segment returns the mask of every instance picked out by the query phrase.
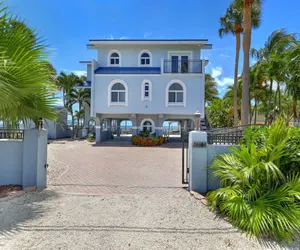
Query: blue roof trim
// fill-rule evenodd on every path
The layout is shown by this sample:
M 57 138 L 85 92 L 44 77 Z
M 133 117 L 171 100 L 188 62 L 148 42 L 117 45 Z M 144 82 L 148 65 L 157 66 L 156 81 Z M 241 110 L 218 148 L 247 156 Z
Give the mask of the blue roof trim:
M 161 72 L 161 71 L 160 67 L 99 67 L 93 72 L 96 74 L 160 74 Z

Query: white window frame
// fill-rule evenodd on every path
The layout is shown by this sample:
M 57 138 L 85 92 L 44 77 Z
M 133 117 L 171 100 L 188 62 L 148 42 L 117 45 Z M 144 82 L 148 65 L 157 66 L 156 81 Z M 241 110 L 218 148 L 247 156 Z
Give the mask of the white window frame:
M 111 81 L 108 87 L 108 106 L 126 106 L 127 108 L 128 104 L 128 86 L 124 80 L 120 79 L 116 79 L 112 81 Z M 112 88 L 116 83 L 120 83 L 124 85 L 125 89 L 125 102 L 112 102 L 111 99 Z
M 140 51 L 138 59 L 138 63 L 139 67 L 152 67 L 152 54 L 148 49 L 144 49 Z M 143 53 L 147 53 L 149 55 L 150 63 L 148 64 L 142 65 L 141 62 L 142 57 L 141 59 L 141 57 Z
M 167 84 L 165 92 L 165 101 L 166 107 L 186 107 L 186 86 L 183 81 L 177 79 L 173 79 L 175 80 L 172 80 Z M 169 90 L 170 86 L 174 83 L 177 83 L 181 85 L 183 88 L 183 102 L 181 102 L 175 103 L 177 102 L 171 103 L 169 101 Z
M 143 124 L 148 121 L 151 122 L 152 132 L 150 133 L 155 133 L 156 132 L 155 129 L 155 125 L 154 121 L 150 118 L 146 118 L 142 120 L 140 124 L 140 131 L 143 131 Z
M 144 79 L 146 80 L 143 80 L 141 87 L 141 101 L 150 101 L 151 103 L 152 99 L 152 82 L 150 80 Z M 149 88 L 148 93 L 149 91 L 149 95 L 147 98 L 145 95 L 145 86 L 147 82 L 149 84 Z
M 108 66 L 113 67 L 120 67 L 122 64 L 122 56 L 120 52 L 120 51 L 113 49 L 115 50 L 111 50 L 108 54 L 107 63 Z M 119 64 L 111 64 L 111 56 L 113 53 L 117 53 L 119 56 Z

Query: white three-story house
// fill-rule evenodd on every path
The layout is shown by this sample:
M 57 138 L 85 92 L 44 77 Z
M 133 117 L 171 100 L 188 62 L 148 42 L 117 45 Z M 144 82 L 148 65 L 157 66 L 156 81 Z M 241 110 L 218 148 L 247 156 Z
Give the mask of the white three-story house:
M 168 121 L 178 121 L 183 126 L 193 128 L 195 124 L 195 112 L 200 112 L 204 118 L 205 68 L 207 61 L 201 58 L 201 49 L 211 49 L 212 45 L 206 39 L 176 39 L 168 40 L 164 39 L 146 40 L 97 40 L 91 39 L 87 49 L 97 50 L 97 60 L 80 62 L 87 65 L 87 80 L 86 87 L 91 87 L 91 100 L 90 109 L 86 115 L 96 119 L 96 142 L 110 139 L 110 128 L 112 119 L 117 121 L 119 127 L 121 121 L 128 120 L 132 121 L 132 135 L 136 134 L 143 130 L 148 130 L 161 136 L 163 129 L 163 122 Z M 101 126 L 103 119 L 107 126 Z

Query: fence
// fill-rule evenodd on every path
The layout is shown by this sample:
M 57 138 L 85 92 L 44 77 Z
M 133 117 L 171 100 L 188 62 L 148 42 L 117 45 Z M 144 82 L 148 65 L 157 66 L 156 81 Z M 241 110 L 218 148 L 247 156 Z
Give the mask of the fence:
M 211 129 L 207 131 L 207 143 L 210 144 L 216 144 L 233 145 L 237 145 L 242 139 L 244 135 L 244 131 L 248 128 L 251 128 L 263 126 L 265 125 L 256 126 L 250 125 L 242 125 L 240 126 L 221 128 Z

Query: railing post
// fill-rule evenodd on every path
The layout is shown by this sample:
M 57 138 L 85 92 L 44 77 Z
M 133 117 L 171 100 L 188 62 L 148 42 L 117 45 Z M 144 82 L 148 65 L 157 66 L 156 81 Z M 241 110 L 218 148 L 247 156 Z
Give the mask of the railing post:
M 164 60 L 165 59 L 161 58 L 161 74 L 164 74 Z

